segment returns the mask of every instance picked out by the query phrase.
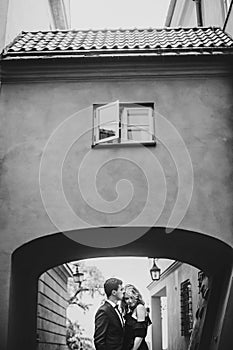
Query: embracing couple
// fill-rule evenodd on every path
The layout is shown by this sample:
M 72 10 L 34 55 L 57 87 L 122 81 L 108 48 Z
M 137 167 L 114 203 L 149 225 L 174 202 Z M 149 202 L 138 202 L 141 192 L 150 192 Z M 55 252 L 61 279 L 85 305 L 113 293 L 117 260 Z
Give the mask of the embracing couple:
M 139 291 L 133 285 L 129 284 L 123 287 L 123 282 L 116 278 L 109 278 L 104 285 L 104 290 L 107 297 L 106 301 L 98 310 L 95 316 L 95 325 L 94 342 L 96 350 L 149 350 L 145 340 L 148 325 L 151 323 L 141 295 Z

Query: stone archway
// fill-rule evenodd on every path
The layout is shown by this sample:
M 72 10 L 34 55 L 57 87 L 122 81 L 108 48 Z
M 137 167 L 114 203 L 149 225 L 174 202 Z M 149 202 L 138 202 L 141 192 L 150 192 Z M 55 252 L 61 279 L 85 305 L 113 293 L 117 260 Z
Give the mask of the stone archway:
M 210 295 L 204 328 L 205 336 L 199 349 L 209 349 L 209 345 L 213 336 L 214 331 L 219 323 L 222 327 L 226 324 L 224 330 L 230 329 L 227 319 L 224 319 L 224 315 L 223 304 L 219 302 L 221 298 L 226 298 L 227 292 L 227 288 L 232 268 L 232 249 L 228 245 L 221 241 L 206 235 L 189 231 L 178 229 L 167 235 L 164 228 L 156 227 L 153 228 L 148 228 L 148 232 L 138 239 L 126 245 L 113 248 L 97 248 L 85 246 L 70 239 L 62 233 L 51 234 L 31 241 L 18 248 L 13 254 L 12 261 L 11 293 L 9 323 L 9 332 L 8 349 L 36 349 L 36 318 L 37 296 L 37 282 L 40 275 L 45 271 L 53 267 L 69 261 L 98 257 L 119 256 L 143 256 L 174 259 L 184 262 L 197 267 L 202 270 L 213 279 L 213 291 Z M 134 227 L 128 227 L 129 232 L 135 229 Z M 93 234 L 95 234 L 95 228 L 93 228 Z

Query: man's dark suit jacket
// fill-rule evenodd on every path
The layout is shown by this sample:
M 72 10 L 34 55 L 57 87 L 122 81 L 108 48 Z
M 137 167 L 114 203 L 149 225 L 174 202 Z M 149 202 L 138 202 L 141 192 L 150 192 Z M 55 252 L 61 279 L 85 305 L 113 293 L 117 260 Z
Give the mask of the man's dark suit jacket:
M 98 310 L 95 316 L 95 325 L 94 342 L 96 350 L 121 350 L 123 343 L 124 329 L 120 320 L 119 316 L 110 303 L 105 302 Z

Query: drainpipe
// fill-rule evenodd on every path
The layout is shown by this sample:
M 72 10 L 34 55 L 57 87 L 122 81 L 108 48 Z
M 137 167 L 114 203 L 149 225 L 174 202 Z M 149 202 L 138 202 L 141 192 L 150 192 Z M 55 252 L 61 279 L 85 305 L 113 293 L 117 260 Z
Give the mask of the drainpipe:
M 203 26 L 203 22 L 202 9 L 202 5 L 201 0 L 192 0 L 195 1 L 196 7 L 197 22 L 197 26 Z

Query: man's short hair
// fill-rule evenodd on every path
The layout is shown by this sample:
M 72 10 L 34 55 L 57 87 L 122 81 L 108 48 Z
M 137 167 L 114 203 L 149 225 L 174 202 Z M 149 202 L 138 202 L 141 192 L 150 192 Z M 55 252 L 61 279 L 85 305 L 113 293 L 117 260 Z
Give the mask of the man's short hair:
M 119 285 L 122 285 L 123 283 L 120 279 L 114 278 L 110 278 L 106 280 L 104 284 L 104 290 L 108 298 L 111 295 L 113 290 L 118 290 Z

